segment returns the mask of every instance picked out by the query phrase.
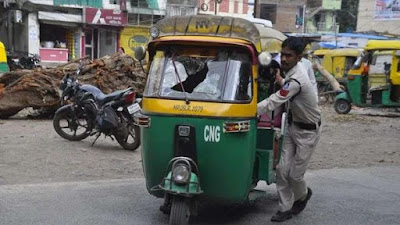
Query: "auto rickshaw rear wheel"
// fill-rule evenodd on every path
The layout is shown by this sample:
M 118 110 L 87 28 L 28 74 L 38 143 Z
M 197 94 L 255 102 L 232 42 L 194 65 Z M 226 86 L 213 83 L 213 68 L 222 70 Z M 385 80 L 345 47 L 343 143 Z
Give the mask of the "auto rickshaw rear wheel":
M 185 197 L 179 196 L 173 196 L 173 198 L 171 208 L 169 225 L 186 225 L 189 223 L 190 215 L 190 211 L 189 202 L 185 200 L 187 199 Z
M 342 99 L 338 99 L 340 100 L 336 100 L 334 106 L 335 111 L 339 114 L 347 114 L 351 109 L 351 103 L 349 101 Z

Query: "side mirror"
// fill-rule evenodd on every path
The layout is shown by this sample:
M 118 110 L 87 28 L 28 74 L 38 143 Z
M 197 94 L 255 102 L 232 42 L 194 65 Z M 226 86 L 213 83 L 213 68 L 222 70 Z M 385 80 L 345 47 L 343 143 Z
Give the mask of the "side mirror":
M 258 59 L 260 66 L 269 66 L 271 64 L 272 60 L 272 55 L 268 52 L 265 51 L 260 54 L 259 53 Z
M 138 61 L 142 61 L 145 57 L 146 53 L 146 51 L 144 46 L 139 46 L 134 49 L 135 53 L 135 57 Z

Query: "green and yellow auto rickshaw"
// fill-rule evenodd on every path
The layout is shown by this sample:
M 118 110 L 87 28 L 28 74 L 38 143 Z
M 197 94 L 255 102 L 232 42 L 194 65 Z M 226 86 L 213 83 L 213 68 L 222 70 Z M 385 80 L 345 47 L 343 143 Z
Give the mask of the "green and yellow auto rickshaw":
M 365 48 L 365 53 L 358 58 L 353 67 L 348 73 L 346 77 L 347 87 L 346 91 L 336 96 L 334 108 L 337 113 L 344 114 L 348 113 L 351 109 L 351 105 L 353 104 L 359 107 L 400 107 L 400 40 L 369 40 Z
M 235 203 L 247 202 L 264 192 L 253 190 L 258 181 L 266 181 L 269 185 L 275 181 L 275 166 L 278 162 L 280 144 L 283 138 L 284 116 L 263 115 L 259 120 L 257 116 L 257 102 L 261 100 L 260 96 L 270 93 L 268 82 L 274 82 L 268 75 L 259 76 L 258 69 L 269 65 L 272 57 L 268 52 L 261 52 L 260 34 L 256 27 L 246 19 L 218 16 L 185 16 L 165 18 L 159 21 L 150 31 L 152 38 L 147 47 L 149 57 L 148 78 L 142 100 L 142 115 L 136 117 L 136 123 L 141 127 L 142 161 L 147 190 L 156 197 L 165 198 L 160 210 L 170 215 L 170 224 L 187 224 L 190 216 L 196 214 L 197 202 L 207 199 Z M 265 62 L 258 59 L 259 55 L 264 55 Z M 145 55 L 135 54 L 140 61 Z
M 314 57 L 314 60 L 318 60 L 322 67 L 333 76 L 339 83 L 345 87 L 347 80 L 345 74 L 350 70 L 357 59 L 359 57 L 363 54 L 363 50 L 355 48 L 338 48 L 340 49 L 322 50 L 316 50 L 319 51 L 324 51 L 322 52 L 317 52 L 317 55 L 324 53 L 321 61 L 319 57 L 320 56 Z M 316 71 L 315 74 L 318 86 L 318 89 L 320 93 L 332 90 L 331 89 L 329 82 L 321 75 L 319 71 Z M 316 55 L 314 52 L 314 56 Z
M 3 43 L 1 41 L 0 43 L 0 74 L 4 73 L 9 71 L 9 69 L 7 61 L 7 57 L 5 47 Z

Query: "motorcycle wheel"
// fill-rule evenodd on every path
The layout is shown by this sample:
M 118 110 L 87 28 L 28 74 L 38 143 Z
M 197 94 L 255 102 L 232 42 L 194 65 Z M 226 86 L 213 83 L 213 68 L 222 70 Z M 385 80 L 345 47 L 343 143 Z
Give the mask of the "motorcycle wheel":
M 90 123 L 87 118 L 87 117 L 83 115 L 83 116 L 79 118 L 70 111 L 61 111 L 54 116 L 53 121 L 53 126 L 55 130 L 61 137 L 70 141 L 78 141 L 82 140 L 86 138 L 90 135 L 91 129 Z
M 127 127 L 127 135 L 122 136 L 118 135 L 117 134 L 116 138 L 118 142 L 125 150 L 129 150 L 134 151 L 140 146 L 140 127 L 137 126 L 133 124 L 125 124 Z

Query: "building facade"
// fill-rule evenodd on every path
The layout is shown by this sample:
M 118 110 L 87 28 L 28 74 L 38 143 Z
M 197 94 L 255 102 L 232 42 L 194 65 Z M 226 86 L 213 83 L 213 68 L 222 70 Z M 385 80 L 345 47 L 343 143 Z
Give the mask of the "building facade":
M 337 11 L 341 9 L 341 0 L 307 0 L 306 18 L 306 22 L 305 31 L 307 33 L 334 33 L 339 31 L 339 25 L 336 21 Z
M 357 32 L 374 32 L 390 34 L 395 35 L 400 35 L 400 1 L 398 0 L 389 1 L 379 0 L 363 0 L 359 2 L 357 22 Z
M 259 0 L 257 5 L 255 7 L 255 17 L 258 18 L 269 20 L 273 23 L 274 28 L 282 32 L 287 32 L 302 33 L 304 30 L 304 20 L 305 0 Z

